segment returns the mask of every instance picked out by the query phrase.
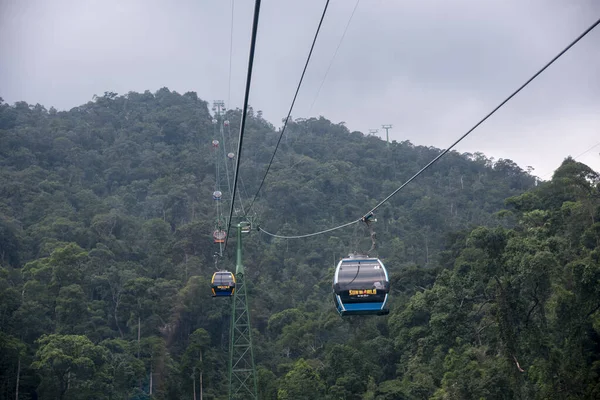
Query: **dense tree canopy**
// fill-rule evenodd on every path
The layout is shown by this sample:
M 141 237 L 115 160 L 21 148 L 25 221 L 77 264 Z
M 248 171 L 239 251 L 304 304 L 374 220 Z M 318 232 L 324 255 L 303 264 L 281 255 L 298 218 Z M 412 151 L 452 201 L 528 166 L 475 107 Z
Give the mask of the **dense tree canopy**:
M 492 160 L 483 155 L 452 152 L 376 211 L 377 254 L 391 273 L 391 311 L 389 317 L 338 317 L 330 297 L 334 263 L 349 252 L 369 249 L 368 231 L 362 225 L 303 240 L 274 239 L 256 231 L 245 240 L 244 249 L 260 399 L 294 399 L 595 399 L 600 393 L 600 175 L 568 157 L 548 182 L 541 183 L 510 160 Z M 211 194 L 215 186 L 214 126 L 206 103 L 192 92 L 181 95 L 164 88 L 155 93 L 105 94 L 65 113 L 22 102 L 0 105 L 0 399 L 191 399 L 202 390 L 204 399 L 226 399 L 230 301 L 210 298 L 210 278 L 216 266 L 212 238 L 216 215 Z M 395 141 L 389 144 L 321 118 L 296 119 L 289 124 L 270 172 L 250 215 L 267 231 L 283 235 L 308 233 L 357 219 L 440 153 L 439 149 Z M 250 108 L 242 158 L 238 209 L 246 207 L 259 184 L 280 132 Z M 229 110 L 226 117 L 232 122 L 225 141 L 228 151 L 235 149 L 241 110 Z M 233 269 L 233 245 L 229 247 L 217 267 Z

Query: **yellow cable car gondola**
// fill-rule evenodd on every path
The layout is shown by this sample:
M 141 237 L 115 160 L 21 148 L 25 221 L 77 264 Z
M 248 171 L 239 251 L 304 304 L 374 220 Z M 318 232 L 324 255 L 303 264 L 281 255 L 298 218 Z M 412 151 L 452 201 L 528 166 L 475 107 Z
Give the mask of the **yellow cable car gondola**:
M 219 271 L 214 273 L 211 281 L 211 285 L 212 297 L 228 297 L 234 295 L 235 287 L 236 283 L 234 274 L 228 271 Z

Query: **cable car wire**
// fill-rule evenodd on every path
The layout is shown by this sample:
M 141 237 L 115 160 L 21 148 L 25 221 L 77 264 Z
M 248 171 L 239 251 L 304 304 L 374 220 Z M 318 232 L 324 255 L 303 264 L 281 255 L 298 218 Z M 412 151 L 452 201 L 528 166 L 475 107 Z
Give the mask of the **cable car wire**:
M 369 211 L 365 216 L 371 214 L 408 184 L 442 157 L 446 154 L 459 143 L 509 101 L 557 60 L 598 25 L 600 23 L 600 19 L 599 19 L 587 29 L 538 71 L 522 85 L 510 95 L 470 129 L 457 140 L 449 147 L 441 153 L 412 177 L 387 197 Z
M 599 146 L 600 146 L 600 142 L 597 143 L 585 151 L 581 153 L 575 157 L 573 158 L 576 159 L 577 159 L 582 156 L 586 154 L 595 148 Z
M 241 207 L 242 213 L 245 217 L 244 205 L 244 202 L 243 197 L 245 196 L 248 200 L 249 196 L 244 183 L 243 177 L 240 174 L 239 178 L 241 185 L 241 189 L 239 197 L 239 202 Z M 228 136 L 230 139 L 231 135 L 231 131 L 230 124 L 227 125 Z M 237 210 L 236 212 L 236 216 L 238 214 Z M 228 161 L 227 159 L 226 162 Z
M 221 136 L 222 146 L 221 146 L 223 150 L 223 158 L 225 166 L 225 169 L 227 181 L 227 185 L 229 193 L 232 194 L 230 178 L 230 174 L 228 164 L 227 152 L 226 147 L 225 133 L 223 127 L 223 120 L 219 121 L 219 129 Z
M 233 184 L 233 192 L 231 198 L 231 204 L 228 221 L 227 222 L 227 234 L 225 239 L 224 250 L 227 248 L 229 233 L 231 226 L 238 180 L 239 174 L 240 162 L 242 153 L 241 153 L 245 128 L 252 74 L 258 26 L 260 11 L 261 0 L 255 0 L 251 41 L 249 56 L 245 91 L 244 98 L 239 135 L 237 156 Z
M 231 0 L 231 20 L 230 37 L 229 60 L 229 66 L 228 89 L 228 94 L 227 107 L 230 107 L 231 89 L 232 64 L 233 41 L 234 23 L 234 6 L 235 0 Z
M 357 0 L 352 12 L 346 25 L 342 35 L 335 50 L 331 60 L 328 66 L 321 82 L 317 91 L 314 99 L 309 109 L 309 115 L 314 106 L 319 96 L 321 90 L 324 84 L 332 66 L 350 25 L 357 8 L 359 4 L 360 0 Z
M 249 212 L 253 205 L 258 195 L 264 184 L 266 178 L 274 159 L 282 138 L 287 126 L 301 86 L 317 40 L 323 21 L 327 11 L 330 0 L 327 0 L 324 7 L 317 29 L 315 33 L 311 47 L 309 52 L 297 87 L 281 132 L 274 151 L 258 189 L 255 194 L 251 202 L 247 212 Z
M 595 148 L 599 146 L 600 146 L 600 142 L 598 142 L 586 150 L 575 157 L 573 157 L 573 160 L 576 160 L 582 156 L 588 153 Z M 549 172 L 544 175 L 539 178 L 542 179 L 543 179 L 554 173 L 556 171 L 551 171 L 553 172 Z
M 220 193 L 220 179 L 219 158 L 219 154 L 218 143 L 217 147 L 213 147 L 215 155 L 215 190 L 213 196 Z M 223 211 L 222 211 L 220 206 L 221 198 L 219 194 L 219 197 L 214 197 L 216 207 L 217 223 L 217 230 L 220 231 L 222 230 L 221 224 Z M 219 256 L 222 256 L 223 248 L 223 244 L 219 240 Z M 214 125 L 213 123 L 213 131 L 214 129 Z
M 243 215 L 246 216 L 246 213 L 244 208 L 243 195 L 247 198 L 249 198 L 248 193 L 247 191 L 242 177 L 240 176 L 241 189 L 243 189 L 240 192 L 240 204 L 242 212 Z
M 264 230 L 259 227 L 259 230 L 267 234 L 278 238 L 293 239 L 314 236 L 336 230 L 370 218 L 377 209 L 425 171 L 446 154 L 459 143 L 502 107 L 550 66 L 597 26 L 600 24 L 600 18 L 588 28 L 539 70 L 530 78 L 489 113 L 464 134 L 450 146 L 442 152 L 383 200 L 374 207 L 360 219 L 343 225 L 310 234 L 290 236 L 274 235 Z
M 264 230 L 259 225 L 257 229 L 260 230 L 259 231 L 276 238 L 291 239 L 295 239 L 304 238 L 308 237 L 315 236 L 326 233 L 346 227 L 357 223 L 362 221 L 362 217 L 361 219 L 356 220 L 336 227 L 317 232 L 308 234 L 301 235 L 285 236 L 274 234 Z

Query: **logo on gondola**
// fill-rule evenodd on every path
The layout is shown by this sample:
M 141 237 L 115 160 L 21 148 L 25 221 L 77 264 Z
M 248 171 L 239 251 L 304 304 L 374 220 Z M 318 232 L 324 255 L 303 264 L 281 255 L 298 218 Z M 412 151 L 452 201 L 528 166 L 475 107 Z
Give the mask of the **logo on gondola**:
M 349 290 L 349 295 L 353 296 L 364 295 L 372 295 L 377 294 L 377 290 L 375 289 L 366 289 L 364 290 Z

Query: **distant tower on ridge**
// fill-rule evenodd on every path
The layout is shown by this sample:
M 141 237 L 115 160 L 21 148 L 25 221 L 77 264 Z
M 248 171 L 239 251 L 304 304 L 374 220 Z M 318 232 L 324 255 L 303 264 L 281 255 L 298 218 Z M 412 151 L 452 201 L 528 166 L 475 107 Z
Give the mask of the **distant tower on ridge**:
M 382 125 L 382 128 L 386 130 L 386 140 L 389 147 L 389 129 L 392 129 L 392 125 L 390 124 L 386 125 Z

